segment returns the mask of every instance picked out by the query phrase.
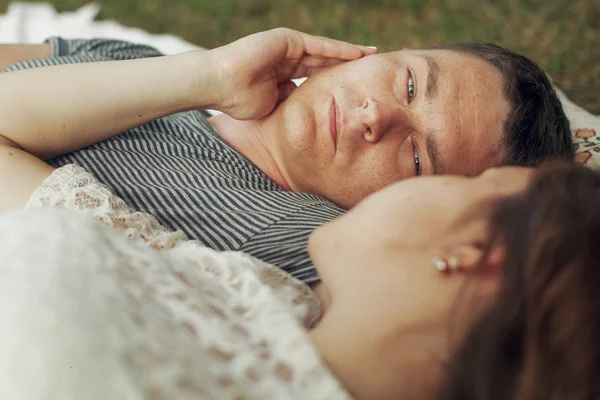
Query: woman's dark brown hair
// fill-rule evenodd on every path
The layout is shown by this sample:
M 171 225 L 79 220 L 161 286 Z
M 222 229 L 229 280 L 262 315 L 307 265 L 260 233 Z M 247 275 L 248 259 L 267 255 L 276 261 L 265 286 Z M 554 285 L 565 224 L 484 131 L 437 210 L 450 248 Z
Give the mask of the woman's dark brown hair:
M 500 240 L 507 247 L 502 288 L 496 302 L 470 333 L 450 366 L 450 377 L 439 398 L 447 400 L 581 400 L 600 399 L 600 173 L 580 166 L 565 164 L 555 164 L 543 168 L 525 194 L 498 202 L 493 218 L 493 237 Z

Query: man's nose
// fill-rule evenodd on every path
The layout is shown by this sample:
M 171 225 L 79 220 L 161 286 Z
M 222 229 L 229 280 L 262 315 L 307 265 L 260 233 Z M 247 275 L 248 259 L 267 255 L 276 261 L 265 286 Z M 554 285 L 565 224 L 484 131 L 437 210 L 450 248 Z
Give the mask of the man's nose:
M 365 130 L 363 134 L 365 139 L 371 143 L 375 143 L 382 139 L 393 127 L 399 127 L 399 125 L 405 123 L 407 119 L 406 109 L 399 105 L 379 101 L 371 97 L 367 97 L 364 101 L 361 107 L 362 120 Z

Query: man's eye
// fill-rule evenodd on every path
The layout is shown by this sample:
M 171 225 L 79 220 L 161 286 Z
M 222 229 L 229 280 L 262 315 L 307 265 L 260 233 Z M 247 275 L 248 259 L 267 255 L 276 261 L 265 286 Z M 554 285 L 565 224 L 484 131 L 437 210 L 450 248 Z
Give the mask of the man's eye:
M 412 138 L 411 141 L 413 145 L 414 158 L 415 168 L 415 176 L 420 176 L 421 174 L 421 165 L 419 152 L 415 142 L 414 138 Z
M 409 69 L 408 76 L 407 88 L 408 98 L 409 102 L 412 101 L 415 95 L 415 89 L 414 80 L 411 72 Z

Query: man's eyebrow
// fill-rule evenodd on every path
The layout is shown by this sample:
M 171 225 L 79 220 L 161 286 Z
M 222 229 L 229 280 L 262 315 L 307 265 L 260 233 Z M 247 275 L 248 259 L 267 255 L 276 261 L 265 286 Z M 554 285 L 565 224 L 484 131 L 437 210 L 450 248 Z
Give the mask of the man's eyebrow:
M 426 61 L 428 67 L 427 86 L 426 84 L 425 99 L 428 101 L 432 101 L 437 97 L 438 87 L 438 79 L 440 71 L 439 65 L 432 56 L 425 54 L 421 54 L 418 56 Z
M 443 169 L 439 161 L 439 154 L 436 137 L 434 132 L 429 131 L 425 134 L 426 140 L 426 150 L 433 169 L 433 175 L 438 175 L 443 174 Z

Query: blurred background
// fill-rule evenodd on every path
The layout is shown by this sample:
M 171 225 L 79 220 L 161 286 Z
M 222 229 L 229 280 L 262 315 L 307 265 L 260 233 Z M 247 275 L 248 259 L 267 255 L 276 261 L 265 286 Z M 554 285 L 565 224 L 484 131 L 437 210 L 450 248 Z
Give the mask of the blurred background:
M 600 0 L 168 0 L 98 0 L 98 4 L 102 7 L 99 19 L 113 19 L 125 25 L 139 27 L 151 33 L 172 33 L 200 46 L 211 48 L 224 44 L 251 33 L 280 26 L 285 26 L 311 33 L 378 47 L 380 51 L 437 44 L 444 41 L 478 41 L 495 43 L 526 55 L 547 70 L 557 85 L 573 100 L 595 114 L 600 114 Z M 89 0 L 52 0 L 57 11 L 72 11 L 86 4 Z M 0 0 L 0 13 L 5 13 L 9 0 Z

